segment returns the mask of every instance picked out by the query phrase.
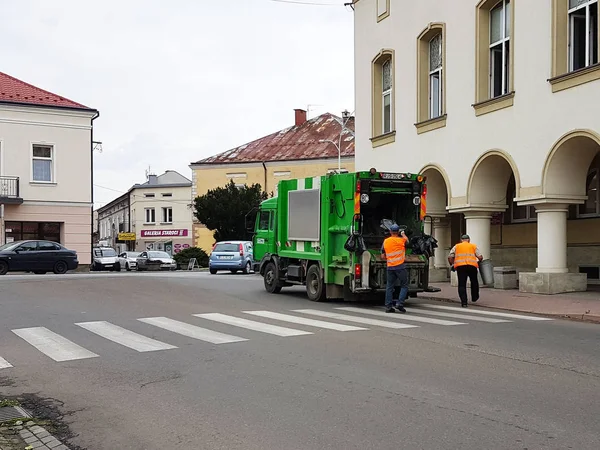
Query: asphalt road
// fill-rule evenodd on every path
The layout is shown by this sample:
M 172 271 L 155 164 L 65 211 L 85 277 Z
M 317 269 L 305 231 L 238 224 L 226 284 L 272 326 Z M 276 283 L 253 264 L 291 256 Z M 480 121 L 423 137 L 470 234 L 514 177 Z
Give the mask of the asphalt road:
M 376 315 L 382 310 L 367 304 L 311 303 L 298 287 L 273 296 L 264 292 L 260 277 L 191 273 L 155 274 L 122 274 L 11 276 L 0 278 L 0 395 L 31 393 L 58 401 L 75 436 L 71 443 L 90 450 L 143 449 L 242 449 L 246 450 L 329 449 L 599 449 L 600 442 L 600 329 L 598 325 L 557 320 L 527 320 L 527 316 L 502 318 L 497 311 L 478 314 L 445 304 L 418 301 L 407 316 Z M 366 310 L 339 310 L 346 307 L 371 308 Z M 254 322 L 231 323 L 241 318 Z M 318 325 L 305 319 L 327 322 Z

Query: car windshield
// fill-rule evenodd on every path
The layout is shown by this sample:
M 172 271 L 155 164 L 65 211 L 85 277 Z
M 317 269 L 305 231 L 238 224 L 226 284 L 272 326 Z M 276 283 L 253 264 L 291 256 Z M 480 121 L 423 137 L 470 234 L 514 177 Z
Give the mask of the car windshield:
M 114 249 L 109 248 L 107 249 L 96 249 L 94 250 L 94 254 L 95 256 L 104 257 L 113 257 L 117 256 L 117 255 Z
M 13 243 L 8 243 L 1 246 L 0 247 L 0 251 L 7 250 L 9 251 L 12 250 L 19 245 L 20 245 L 20 242 L 15 242 L 17 243 L 11 242 Z
M 240 244 L 228 243 L 218 243 L 213 250 L 215 252 L 238 252 L 240 248 Z
M 137 258 L 142 253 L 138 252 L 127 252 L 126 255 L 127 258 Z
M 152 251 L 147 253 L 150 258 L 170 258 L 170 255 L 165 252 L 155 251 Z

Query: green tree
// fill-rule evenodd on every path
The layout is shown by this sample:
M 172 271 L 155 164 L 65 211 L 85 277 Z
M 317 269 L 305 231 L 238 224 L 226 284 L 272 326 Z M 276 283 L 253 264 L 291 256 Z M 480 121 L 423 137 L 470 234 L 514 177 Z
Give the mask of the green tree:
M 209 190 L 205 195 L 197 197 L 194 201 L 194 214 L 197 219 L 208 228 L 214 231 L 213 235 L 216 241 L 231 240 L 242 240 L 246 238 L 246 229 L 245 224 L 246 214 L 259 205 L 264 200 L 268 198 L 267 194 L 263 192 L 260 183 L 237 188 L 232 179 L 226 186 Z

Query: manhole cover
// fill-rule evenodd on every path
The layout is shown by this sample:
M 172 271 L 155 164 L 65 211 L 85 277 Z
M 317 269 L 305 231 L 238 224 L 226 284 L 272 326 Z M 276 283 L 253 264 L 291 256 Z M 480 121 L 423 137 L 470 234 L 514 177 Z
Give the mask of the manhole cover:
M 21 407 L 17 406 L 11 406 L 7 407 L 0 407 L 0 422 L 2 422 L 20 418 L 30 418 L 32 417 L 26 410 Z

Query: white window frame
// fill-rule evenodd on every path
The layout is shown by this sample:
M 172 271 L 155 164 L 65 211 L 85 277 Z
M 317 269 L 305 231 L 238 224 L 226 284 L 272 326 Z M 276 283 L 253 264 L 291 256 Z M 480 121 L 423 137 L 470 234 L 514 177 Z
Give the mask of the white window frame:
M 392 132 L 393 130 L 392 124 L 393 120 L 393 110 L 394 106 L 392 100 L 393 100 L 392 91 L 393 93 L 394 80 L 393 63 L 391 58 L 383 62 L 381 66 L 382 97 L 382 113 L 381 111 L 382 131 L 381 129 L 382 134 L 387 134 Z M 389 89 L 383 91 L 384 81 L 385 68 L 387 64 L 389 64 L 390 70 L 390 78 L 391 80 Z M 389 97 L 390 110 L 388 127 L 386 129 L 385 110 L 386 106 L 385 103 L 386 97 Z
M 428 47 L 428 54 L 429 58 L 428 62 L 429 72 L 429 119 L 434 119 L 443 116 L 443 101 L 442 97 L 443 91 L 443 67 L 444 61 L 442 60 L 439 68 L 431 70 L 431 42 L 439 36 L 442 41 L 439 48 L 440 56 L 440 60 L 443 56 L 443 33 L 441 33 L 435 35 L 429 42 Z M 434 116 L 434 97 L 433 93 L 434 89 L 434 85 L 433 81 L 436 74 L 438 77 L 438 110 L 439 114 Z
M 583 218 L 600 217 L 600 169 L 597 167 L 595 167 L 590 170 L 596 173 L 596 201 L 595 199 L 596 211 L 593 213 L 580 213 L 579 208 L 580 205 L 577 206 L 577 218 Z M 586 183 L 586 193 L 587 195 L 588 187 Z M 587 175 L 586 173 L 586 179 L 589 172 L 589 170 Z
M 496 98 L 508 94 L 509 84 L 508 76 L 510 72 L 510 59 L 509 54 L 510 50 L 510 35 L 514 32 L 511 28 L 507 36 L 507 25 L 511 24 L 507 14 L 508 10 L 512 15 L 512 10 L 507 8 L 512 8 L 511 0 L 502 0 L 490 9 L 490 34 L 489 39 L 490 43 L 489 47 L 490 57 L 490 98 Z M 495 82 L 494 76 L 495 70 L 494 59 L 494 52 L 498 51 L 498 46 L 501 46 L 502 58 L 502 70 L 501 93 L 495 96 L 494 90 Z M 502 36 L 500 40 L 493 42 L 491 37 L 493 25 L 492 24 L 493 11 L 500 7 L 503 9 L 502 18 Z M 507 45 L 509 48 L 509 52 L 507 52 Z
M 171 207 L 163 207 L 162 210 L 162 222 L 160 223 L 168 224 L 172 224 L 173 222 L 173 208 Z
M 597 40 L 598 26 L 591 28 L 590 23 L 591 19 L 590 10 L 591 5 L 597 4 L 597 20 L 600 20 L 600 5 L 598 5 L 598 0 L 588 0 L 588 1 L 578 6 L 568 10 L 569 38 L 569 50 L 568 54 L 569 58 L 569 71 L 571 72 L 575 70 L 574 65 L 574 55 L 575 51 L 574 44 L 574 24 L 575 18 L 581 10 L 585 10 L 586 33 L 585 50 L 585 63 L 582 68 L 588 67 L 593 64 L 592 59 L 593 55 L 592 54 L 593 47 L 591 44 L 592 40 Z M 564 0 L 568 2 L 570 0 Z
M 32 142 L 30 148 L 30 172 L 31 170 L 30 182 L 33 184 L 56 184 L 56 146 L 54 143 L 42 142 Z M 51 168 L 50 172 L 51 176 L 51 181 L 41 180 L 34 180 L 34 173 L 33 164 L 34 160 L 51 161 Z M 34 147 L 49 147 L 51 150 L 51 158 L 39 157 L 34 157 Z
M 144 208 L 145 219 L 144 224 L 155 224 L 156 222 L 156 215 L 154 206 L 149 208 Z M 148 220 L 149 218 L 154 220 Z M 149 216 L 150 213 L 150 218 Z

